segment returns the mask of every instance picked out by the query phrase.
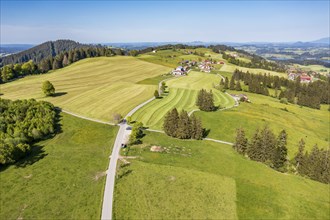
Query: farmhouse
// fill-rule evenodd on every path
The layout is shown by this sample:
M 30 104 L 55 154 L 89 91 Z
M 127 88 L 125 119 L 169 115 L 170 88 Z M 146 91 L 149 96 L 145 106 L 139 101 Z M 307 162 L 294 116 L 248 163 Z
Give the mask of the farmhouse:
M 206 60 L 202 62 L 198 65 L 198 66 L 200 70 L 200 71 L 209 73 L 212 69 L 213 69 L 215 68 L 211 65 L 216 62 L 208 60 Z
M 188 73 L 189 69 L 189 67 L 187 66 L 182 67 L 184 66 L 179 66 L 174 70 L 173 69 L 172 74 L 176 76 L 180 76 L 185 75 Z
M 238 101 L 243 102 L 250 102 L 250 100 L 249 100 L 247 95 L 243 94 L 230 94 L 235 100 L 236 102 L 240 102 Z

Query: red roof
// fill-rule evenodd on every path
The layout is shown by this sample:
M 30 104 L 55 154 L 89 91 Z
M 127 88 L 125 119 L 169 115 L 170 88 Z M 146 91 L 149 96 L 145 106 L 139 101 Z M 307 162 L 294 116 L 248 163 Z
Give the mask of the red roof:
M 311 80 L 311 77 L 309 76 L 301 76 L 300 79 L 303 80 Z

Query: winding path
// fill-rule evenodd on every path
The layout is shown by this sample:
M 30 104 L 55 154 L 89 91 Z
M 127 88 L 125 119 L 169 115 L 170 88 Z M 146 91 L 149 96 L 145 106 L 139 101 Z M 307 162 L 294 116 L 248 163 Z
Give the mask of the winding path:
M 153 97 L 132 109 L 125 117 L 125 120 L 119 124 L 118 123 L 119 128 L 114 145 L 110 158 L 110 162 L 108 167 L 105 187 L 104 192 L 101 219 L 104 220 L 111 220 L 113 215 L 113 208 L 115 181 L 117 165 L 117 162 L 120 156 L 120 152 L 121 144 L 125 142 L 132 131 L 127 129 L 129 126 L 126 121 L 127 117 L 132 116 L 135 112 L 155 99 L 155 97 Z M 66 113 L 76 117 L 91 121 L 98 123 L 106 124 L 116 126 L 116 124 L 95 119 L 87 117 L 65 110 L 61 109 L 65 113 Z M 230 145 L 234 144 L 229 142 L 209 138 L 205 138 L 202 140 L 206 140 L 225 144 Z M 164 131 L 149 129 L 146 130 L 153 132 L 164 133 Z M 160 93 L 161 83 L 169 79 L 165 79 L 158 84 L 158 90 Z

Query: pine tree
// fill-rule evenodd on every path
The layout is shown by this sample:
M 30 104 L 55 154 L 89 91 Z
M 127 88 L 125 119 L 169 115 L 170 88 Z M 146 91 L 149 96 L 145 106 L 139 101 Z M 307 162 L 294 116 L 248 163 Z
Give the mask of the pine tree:
M 275 169 L 284 171 L 284 169 L 283 168 L 287 160 L 287 146 L 286 148 L 287 142 L 287 135 L 285 130 L 282 130 L 279 135 L 277 139 L 276 147 L 273 164 Z
M 247 153 L 250 159 L 257 161 L 262 161 L 262 157 L 261 150 L 260 150 L 262 146 L 262 139 L 260 134 L 259 129 L 257 129 L 253 136 L 249 145 L 248 146 Z
M 245 155 L 245 154 L 247 150 L 248 145 L 248 141 L 246 137 L 245 136 L 245 132 L 243 128 L 240 128 L 236 130 L 236 141 L 233 147 L 238 153 Z
M 225 90 L 229 89 L 229 81 L 228 77 L 225 77 L 224 88 Z
M 234 90 L 235 89 L 235 85 L 234 78 L 232 75 L 230 82 L 229 88 L 230 90 Z
M 202 139 L 203 135 L 203 130 L 201 121 L 193 114 L 190 118 L 190 124 L 191 128 L 190 129 L 191 133 L 191 137 L 192 139 L 196 139 L 198 140 Z
M 270 128 L 266 125 L 261 131 L 260 135 L 261 135 L 262 142 L 261 147 L 261 161 L 269 163 L 272 162 L 276 146 L 276 139 L 274 134 Z
M 298 153 L 296 155 L 294 159 L 297 171 L 299 172 L 297 173 L 303 173 L 305 167 L 304 166 L 305 158 L 304 151 L 305 147 L 305 143 L 303 139 L 302 138 L 299 142 L 298 149 Z
M 220 82 L 220 86 L 224 86 L 225 84 L 224 79 L 223 81 L 223 77 Z
M 172 137 L 176 137 L 177 130 L 178 126 L 179 116 L 178 112 L 176 108 L 172 109 L 174 110 L 168 112 L 165 117 L 163 126 L 164 132 L 168 135 Z
M 241 85 L 240 81 L 237 81 L 235 88 L 236 91 L 242 91 Z
M 191 130 L 190 119 L 187 112 L 183 110 L 182 110 L 180 114 L 178 123 L 178 127 L 176 131 L 176 137 L 182 139 L 187 139 L 191 138 Z

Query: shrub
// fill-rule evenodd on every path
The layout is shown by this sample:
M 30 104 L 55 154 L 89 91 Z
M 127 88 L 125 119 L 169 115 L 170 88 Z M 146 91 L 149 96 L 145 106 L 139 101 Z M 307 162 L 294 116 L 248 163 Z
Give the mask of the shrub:
M 280 103 L 287 104 L 288 104 L 288 99 L 286 98 L 281 98 L 280 101 Z

